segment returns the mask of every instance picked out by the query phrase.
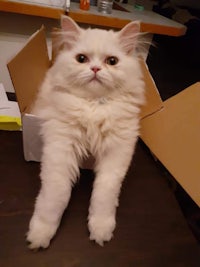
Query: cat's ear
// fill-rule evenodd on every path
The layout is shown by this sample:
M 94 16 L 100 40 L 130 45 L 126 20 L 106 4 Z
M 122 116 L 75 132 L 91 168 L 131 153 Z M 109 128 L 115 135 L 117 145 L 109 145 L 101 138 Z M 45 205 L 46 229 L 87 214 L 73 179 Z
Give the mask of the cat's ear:
M 140 22 L 138 21 L 134 21 L 129 23 L 119 32 L 119 38 L 120 44 L 127 54 L 134 52 L 135 49 L 137 45 L 138 36 L 140 31 Z
M 80 26 L 79 28 L 78 24 L 76 24 L 74 20 L 73 20 L 68 16 L 62 15 L 61 18 L 61 26 L 62 30 L 75 33 L 75 34 L 79 34 L 81 31 Z
M 78 39 L 82 31 L 82 30 L 70 17 L 66 16 L 62 15 L 64 16 L 61 16 L 61 21 L 62 37 L 62 41 L 64 45 L 64 47 L 70 49 Z

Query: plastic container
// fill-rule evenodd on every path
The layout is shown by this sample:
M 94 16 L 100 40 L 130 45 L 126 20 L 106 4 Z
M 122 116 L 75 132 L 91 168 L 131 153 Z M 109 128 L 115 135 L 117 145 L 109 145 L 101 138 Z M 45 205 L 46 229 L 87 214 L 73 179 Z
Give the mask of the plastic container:
M 114 0 L 98 0 L 98 11 L 105 14 L 110 14 L 112 13 L 113 1 Z
M 80 0 L 80 9 L 85 10 L 89 10 L 90 8 L 90 0 Z

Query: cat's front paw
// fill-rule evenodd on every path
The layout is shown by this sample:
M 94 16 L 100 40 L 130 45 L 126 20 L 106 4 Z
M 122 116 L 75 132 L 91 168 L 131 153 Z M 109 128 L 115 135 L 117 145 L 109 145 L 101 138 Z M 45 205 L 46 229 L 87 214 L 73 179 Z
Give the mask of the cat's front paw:
M 105 217 L 101 216 L 91 216 L 89 219 L 88 226 L 90 233 L 90 240 L 94 240 L 95 242 L 101 246 L 105 245 L 104 244 L 104 242 L 106 242 L 110 241 L 113 236 L 113 232 L 115 228 L 116 225 L 115 218 L 112 216 Z
M 33 218 L 30 223 L 29 230 L 27 234 L 27 242 L 29 243 L 28 247 L 31 249 L 36 250 L 40 248 L 47 248 L 49 245 L 51 240 L 55 233 L 57 229 L 57 225 L 50 223 L 45 222 L 41 220 Z

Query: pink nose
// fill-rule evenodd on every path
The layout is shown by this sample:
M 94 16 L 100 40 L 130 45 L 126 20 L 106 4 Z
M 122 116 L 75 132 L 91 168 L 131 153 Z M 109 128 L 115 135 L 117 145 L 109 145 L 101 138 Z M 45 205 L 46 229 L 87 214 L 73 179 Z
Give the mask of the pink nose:
M 96 66 L 92 67 L 91 66 L 91 70 L 95 73 L 97 73 L 100 69 L 101 71 L 101 68 Z

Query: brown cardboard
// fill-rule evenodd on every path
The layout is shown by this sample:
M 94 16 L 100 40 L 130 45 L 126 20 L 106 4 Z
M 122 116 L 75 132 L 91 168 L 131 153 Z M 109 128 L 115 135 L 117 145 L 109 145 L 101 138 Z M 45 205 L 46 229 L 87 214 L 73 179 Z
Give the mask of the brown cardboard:
M 27 112 L 30 107 L 32 102 L 36 95 L 38 89 L 43 79 L 46 72 L 50 65 L 47 48 L 44 27 L 43 27 L 32 36 L 24 47 L 7 65 L 9 70 L 10 74 L 15 90 L 21 113 Z
M 149 116 L 141 121 L 141 138 L 155 155 L 175 178 L 199 206 L 200 206 L 200 149 L 200 83 L 196 83 L 173 97 L 165 101 L 163 109 Z
M 164 165 L 196 202 L 200 207 L 200 184 L 199 180 L 200 168 L 200 161 L 198 156 L 200 149 L 200 141 L 199 137 L 200 129 L 200 83 L 196 84 L 177 95 L 164 102 L 161 99 L 157 89 L 145 63 L 141 61 L 142 70 L 143 72 L 146 90 L 146 103 L 142 109 L 141 116 L 141 138 L 147 145 L 154 154 Z M 8 64 L 9 71 L 13 82 L 22 115 L 23 127 L 23 135 L 24 155 L 26 160 L 40 161 L 42 143 L 39 135 L 40 123 L 39 118 L 29 113 L 30 107 L 34 99 L 38 89 L 50 64 L 47 51 L 44 29 L 42 27 L 38 32 L 33 35 L 25 46 Z

